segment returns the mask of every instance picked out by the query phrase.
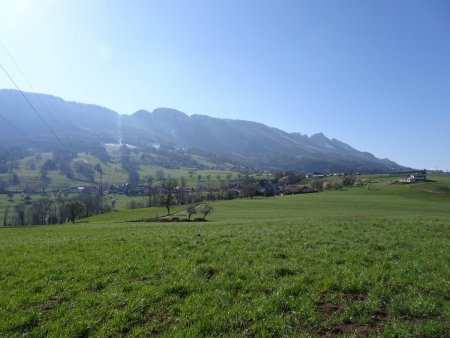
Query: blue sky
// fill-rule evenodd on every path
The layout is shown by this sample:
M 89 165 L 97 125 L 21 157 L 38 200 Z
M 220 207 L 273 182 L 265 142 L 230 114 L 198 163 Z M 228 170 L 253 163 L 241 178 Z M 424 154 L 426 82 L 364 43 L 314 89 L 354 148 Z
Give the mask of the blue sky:
M 296 131 L 310 135 L 319 131 L 380 157 L 386 157 L 405 165 L 421 168 L 450 168 L 450 0 L 418 1 L 298 0 L 261 1 L 203 0 L 176 1 L 60 0 L 0 0 L 0 38 L 32 84 L 35 91 L 59 96 L 65 99 L 102 105 L 126 115 L 141 109 L 152 110 L 157 107 L 172 107 L 190 114 L 204 114 L 217 117 L 258 121 L 288 131 Z M 23 79 L 4 51 L 0 47 L 0 61 L 25 91 L 33 91 Z M 0 74 L 0 88 L 12 88 L 11 84 L 4 74 Z

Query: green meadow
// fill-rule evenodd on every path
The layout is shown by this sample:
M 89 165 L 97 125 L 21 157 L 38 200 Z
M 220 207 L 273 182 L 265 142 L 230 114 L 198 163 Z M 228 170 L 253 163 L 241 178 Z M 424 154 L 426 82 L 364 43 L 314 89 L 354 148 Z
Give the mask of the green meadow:
M 214 202 L 214 213 L 207 216 L 208 222 L 148 223 L 141 220 L 164 214 L 164 208 L 153 208 L 119 211 L 93 217 L 74 224 L 0 229 L 0 336 L 217 336 L 332 336 L 441 337 L 450 335 L 450 177 L 430 176 L 431 182 L 408 185 L 389 185 L 389 176 L 373 175 L 369 186 L 311 194 Z

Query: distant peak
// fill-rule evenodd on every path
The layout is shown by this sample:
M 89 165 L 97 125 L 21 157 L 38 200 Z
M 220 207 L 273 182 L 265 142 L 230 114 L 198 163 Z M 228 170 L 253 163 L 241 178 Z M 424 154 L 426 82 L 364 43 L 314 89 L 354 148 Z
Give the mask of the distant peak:
M 175 109 L 169 108 L 156 108 L 153 112 L 152 114 L 156 116 L 161 116 L 175 118 L 183 118 L 188 117 L 188 115 L 182 112 Z
M 140 115 L 151 114 L 149 111 L 143 110 L 139 110 L 137 111 L 132 115 Z
M 322 132 L 314 134 L 310 138 L 313 140 L 315 140 L 320 141 L 318 140 L 325 141 L 330 141 Z

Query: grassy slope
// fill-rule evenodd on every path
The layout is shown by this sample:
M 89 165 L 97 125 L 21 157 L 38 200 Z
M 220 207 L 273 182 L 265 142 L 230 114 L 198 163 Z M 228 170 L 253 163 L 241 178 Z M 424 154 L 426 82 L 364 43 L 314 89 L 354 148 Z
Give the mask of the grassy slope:
M 375 183 L 369 188 L 353 188 L 346 191 L 215 203 L 216 210 L 209 223 L 130 223 L 116 222 L 143 218 L 154 211 L 146 209 L 102 215 L 80 224 L 0 230 L 0 278 L 2 289 L 0 297 L 0 335 L 108 335 L 239 335 L 269 335 L 320 334 L 407 336 L 446 336 L 450 322 L 450 310 L 448 294 L 450 250 L 450 196 L 444 191 L 450 184 L 447 178 L 437 177 L 438 182 L 404 186 Z
M 231 181 L 236 180 L 238 173 L 230 170 L 194 170 L 191 168 L 169 169 L 151 165 L 145 165 L 143 164 L 139 166 L 139 173 L 142 184 L 146 184 L 146 178 L 151 175 L 155 178 L 155 173 L 159 170 L 163 170 L 166 176 L 178 179 L 183 176 L 186 180 L 187 187 L 209 186 L 210 182 L 216 187 L 220 187 L 220 183 L 225 182 L 228 174 L 232 175 Z M 20 177 L 20 184 L 16 186 L 10 185 L 6 188 L 15 194 L 12 202 L 9 202 L 6 194 L 0 194 L 0 224 L 3 224 L 3 216 L 8 206 L 10 214 L 14 213 L 13 209 L 16 203 L 20 202 L 21 192 L 28 186 L 35 186 L 40 175 L 39 168 L 45 161 L 52 158 L 51 153 L 42 153 L 39 160 L 34 156 L 27 157 L 19 161 L 19 165 L 20 169 L 15 172 Z M 114 185 L 122 184 L 128 182 L 128 174 L 122 167 L 118 159 L 118 155 L 116 153 L 111 163 L 103 163 L 97 158 L 91 155 L 83 153 L 79 153 L 76 159 L 85 161 L 94 166 L 99 162 L 104 173 L 102 178 L 104 187 L 108 187 L 110 183 Z M 61 188 L 74 187 L 88 184 L 85 178 L 76 174 L 74 179 L 70 179 L 63 175 L 57 171 L 49 171 L 48 175 L 51 179 L 51 183 L 46 191 L 57 191 Z M 116 209 L 121 210 L 126 209 L 131 200 L 146 202 L 147 197 L 130 197 L 122 195 L 118 195 L 114 197 L 117 201 L 116 205 Z M 216 165 L 199 156 L 195 156 L 196 160 L 207 166 L 213 167 Z M 36 165 L 36 170 L 26 170 L 28 161 L 34 161 Z M 0 174 L 0 178 L 9 181 L 11 173 Z M 41 198 L 41 193 L 35 193 L 30 195 L 34 198 Z M 100 184 L 100 176 L 96 174 L 96 183 Z M 221 182 L 217 181 L 216 175 L 220 175 Z M 206 175 L 212 175 L 209 182 Z M 198 180 L 197 175 L 202 175 L 201 180 Z M 156 180 L 153 184 L 160 184 Z
M 238 173 L 230 170 L 194 170 L 191 168 L 169 169 L 148 164 L 139 164 L 139 175 L 143 184 L 146 177 L 151 176 L 155 177 L 156 171 L 163 170 L 166 175 L 177 179 L 183 176 L 186 178 L 188 186 L 207 185 L 208 181 L 206 176 L 211 174 L 211 181 L 216 181 L 216 176 L 220 174 L 221 180 L 225 180 L 227 174 L 233 174 L 233 180 Z M 18 161 L 19 169 L 15 171 L 21 181 L 19 185 L 15 186 L 11 185 L 7 187 L 9 191 L 23 191 L 27 185 L 35 185 L 40 175 L 39 167 L 47 160 L 52 158 L 51 153 L 42 153 L 39 160 L 34 156 L 27 157 Z M 76 160 L 82 160 L 87 162 L 94 166 L 99 163 L 104 173 L 103 178 L 103 183 L 107 186 L 111 180 L 111 184 L 122 184 L 128 182 L 128 174 L 121 166 L 119 158 L 116 153 L 110 163 L 104 163 L 94 156 L 84 153 L 79 153 Z M 53 190 L 57 190 L 61 187 L 66 187 L 84 185 L 88 183 L 85 178 L 75 173 L 74 179 L 70 179 L 63 175 L 57 171 L 49 171 L 48 175 L 51 179 L 51 183 L 48 189 Z M 194 157 L 203 164 L 211 168 L 215 168 L 215 164 L 211 163 L 199 156 Z M 27 169 L 27 162 L 34 161 L 37 169 L 34 170 Z M 0 178 L 9 181 L 11 174 L 10 173 L 0 174 Z M 100 177 L 97 173 L 95 182 L 99 183 Z M 198 182 L 197 175 L 202 175 L 202 179 Z M 193 178 L 190 177 L 190 172 L 195 173 Z

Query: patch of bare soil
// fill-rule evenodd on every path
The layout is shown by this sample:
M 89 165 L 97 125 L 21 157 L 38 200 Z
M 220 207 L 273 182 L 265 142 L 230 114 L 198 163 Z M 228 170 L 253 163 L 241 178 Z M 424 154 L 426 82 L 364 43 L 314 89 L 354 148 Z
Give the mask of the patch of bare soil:
M 327 303 L 323 303 L 318 305 L 318 308 L 321 313 L 326 316 L 333 316 L 340 313 L 344 311 L 345 307 L 343 304 Z
M 378 329 L 375 327 L 365 325 L 353 324 L 341 324 L 331 330 L 331 333 L 334 335 L 338 334 L 349 335 L 354 335 L 358 337 L 368 337 L 377 333 Z
M 346 336 L 354 335 L 354 336 L 363 338 L 379 334 L 381 328 L 388 319 L 388 315 L 384 312 L 380 311 L 373 314 L 372 318 L 374 323 L 368 324 L 361 324 L 349 322 L 344 322 L 328 329 L 325 329 L 317 333 L 317 336 L 322 337 L 332 337 L 341 335 Z M 348 302 L 363 302 L 367 297 L 367 293 L 348 293 L 344 295 L 342 303 L 323 302 L 318 304 L 318 310 L 324 317 L 334 317 L 344 312 Z

